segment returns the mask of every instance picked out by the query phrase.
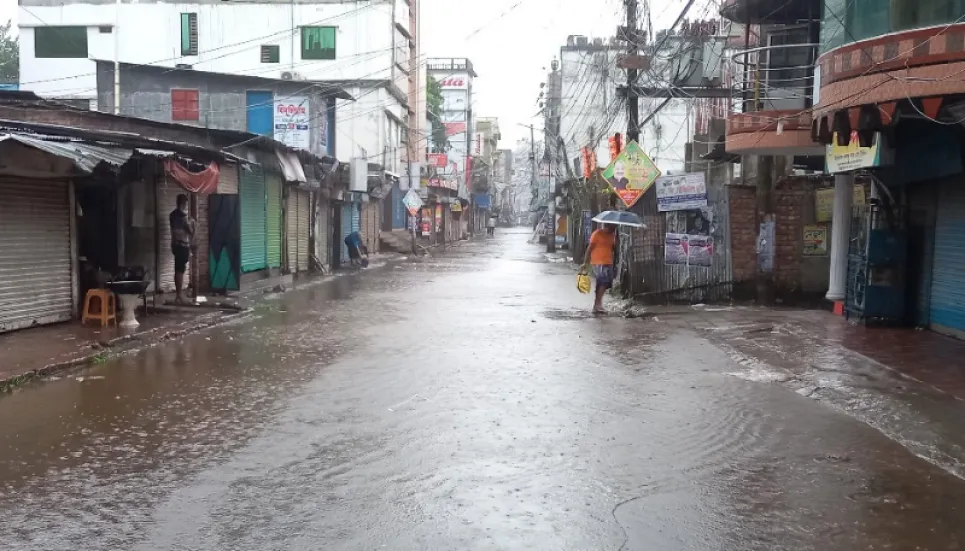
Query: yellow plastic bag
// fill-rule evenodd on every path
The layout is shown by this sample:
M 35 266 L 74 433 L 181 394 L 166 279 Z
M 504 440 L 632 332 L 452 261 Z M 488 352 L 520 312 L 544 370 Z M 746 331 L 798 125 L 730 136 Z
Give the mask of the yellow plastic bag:
M 580 293 L 586 294 L 590 292 L 591 288 L 591 281 L 587 271 L 586 267 L 582 267 L 578 273 L 577 278 L 577 287 Z

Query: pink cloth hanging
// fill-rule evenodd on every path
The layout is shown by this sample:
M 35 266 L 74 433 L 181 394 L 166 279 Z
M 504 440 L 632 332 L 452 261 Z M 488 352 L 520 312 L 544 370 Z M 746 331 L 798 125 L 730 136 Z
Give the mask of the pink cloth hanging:
M 217 191 L 218 184 L 220 177 L 220 170 L 216 162 L 212 161 L 206 168 L 199 172 L 191 172 L 185 168 L 178 162 L 171 158 L 169 158 L 164 161 L 165 172 L 170 176 L 182 187 L 189 192 L 207 194 L 213 193 Z

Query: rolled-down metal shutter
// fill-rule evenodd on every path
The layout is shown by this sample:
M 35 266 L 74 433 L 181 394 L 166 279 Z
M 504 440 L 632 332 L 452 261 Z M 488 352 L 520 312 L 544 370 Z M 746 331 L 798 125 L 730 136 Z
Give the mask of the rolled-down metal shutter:
M 272 171 L 266 171 L 265 175 L 266 191 L 266 211 L 267 215 L 266 224 L 266 234 L 267 260 L 269 268 L 276 268 L 281 266 L 282 235 L 282 179 L 279 173 Z
M 944 185 L 939 192 L 939 197 L 935 233 L 934 260 L 930 307 L 930 321 L 933 329 L 939 332 L 945 332 L 963 335 L 965 331 L 965 185 L 961 182 L 953 182 Z
M 357 217 L 357 211 L 354 203 L 346 203 L 342 205 L 341 218 L 341 232 L 340 241 L 341 259 L 342 263 L 348 262 L 349 258 L 347 247 L 343 244 L 345 239 L 353 230 L 353 228 L 358 228 L 357 223 L 353 223 L 353 211 L 355 211 Z
M 241 266 L 243 272 L 251 272 L 267 268 L 266 233 L 266 202 L 264 178 L 261 167 L 256 165 L 251 165 L 249 170 L 242 170 L 240 174 L 239 189 L 241 208 Z
M 320 263 L 324 266 L 330 268 L 331 266 L 331 232 L 330 230 L 331 218 L 330 212 L 331 206 L 330 202 L 319 197 L 316 205 L 315 242 L 316 254 Z
M 238 194 L 239 190 L 239 167 L 237 163 L 227 162 L 221 166 L 221 169 L 217 192 L 221 194 Z
M 299 198 L 297 190 L 291 189 L 286 201 L 286 210 L 287 214 L 286 223 L 286 241 L 287 267 L 289 271 L 293 273 L 299 271 L 298 254 L 298 242 L 297 238 L 298 228 L 298 216 L 297 218 Z
M 308 271 L 310 266 L 309 261 L 310 255 L 309 246 L 311 211 L 311 196 L 310 192 L 303 190 L 295 190 L 298 198 L 297 246 L 298 270 L 302 272 Z
M 175 183 L 166 179 L 159 183 L 158 192 L 158 209 L 160 242 L 159 246 L 158 265 L 159 271 L 156 288 L 162 292 L 170 292 L 175 290 L 174 279 L 174 258 L 171 243 L 170 215 L 177 207 L 177 196 L 185 191 Z M 185 277 L 185 282 L 188 286 L 192 280 L 190 276 L 190 262 Z M 206 229 L 199 227 L 199 231 L 206 231 Z
M 69 189 L 67 182 L 20 180 L 3 176 L 0 180 L 0 332 L 71 319 L 73 305 Z

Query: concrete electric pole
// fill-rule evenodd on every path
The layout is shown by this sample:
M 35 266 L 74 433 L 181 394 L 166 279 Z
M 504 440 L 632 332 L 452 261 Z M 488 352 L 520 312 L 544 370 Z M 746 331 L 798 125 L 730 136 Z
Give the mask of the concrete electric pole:
M 630 67 L 627 71 L 627 95 L 628 117 L 627 142 L 634 141 L 639 141 L 640 130 L 639 117 L 639 96 L 635 86 L 638 76 L 638 70 Z M 638 0 L 626 0 L 626 23 L 625 34 L 628 44 L 628 57 L 636 58 L 638 54 L 637 12 Z

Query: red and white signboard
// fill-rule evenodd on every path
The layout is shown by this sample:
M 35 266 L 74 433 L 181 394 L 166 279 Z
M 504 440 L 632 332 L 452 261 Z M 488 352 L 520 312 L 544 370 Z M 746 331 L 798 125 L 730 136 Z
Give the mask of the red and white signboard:
M 461 75 L 448 75 L 439 79 L 439 82 L 442 89 L 468 89 L 468 77 Z
M 281 99 L 275 99 L 274 104 L 274 133 L 274 139 L 292 147 L 310 150 L 310 135 L 309 98 L 305 96 L 292 96 Z
M 428 156 L 429 165 L 438 168 L 445 168 L 448 164 L 448 155 L 444 153 L 429 153 Z
M 447 137 L 456 135 L 467 132 L 467 124 L 464 122 L 452 122 L 450 123 L 444 123 L 445 128 Z

